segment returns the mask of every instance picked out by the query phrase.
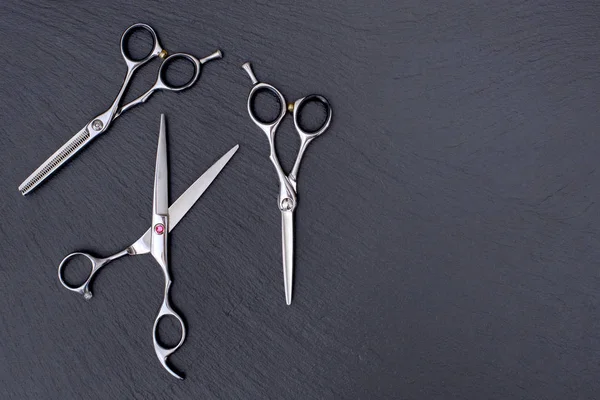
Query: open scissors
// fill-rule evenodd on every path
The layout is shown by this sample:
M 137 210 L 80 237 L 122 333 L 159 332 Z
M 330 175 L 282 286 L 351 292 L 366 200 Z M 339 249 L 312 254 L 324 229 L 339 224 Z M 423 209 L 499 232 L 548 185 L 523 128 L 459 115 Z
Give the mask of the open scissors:
M 19 191 L 24 195 L 31 191 L 95 138 L 107 131 L 112 122 L 124 112 L 139 104 L 144 103 L 156 90 L 181 91 L 190 87 L 198 80 L 203 64 L 211 60 L 222 58 L 222 53 L 218 50 L 205 58 L 199 59 L 187 53 L 177 53 L 167 56 L 167 51 L 163 49 L 154 30 L 149 25 L 138 23 L 131 26 L 122 34 L 120 45 L 121 53 L 127 67 L 127 71 L 124 81 L 118 94 L 110 107 L 103 113 L 95 117 L 88 123 L 29 176 L 19 187 Z M 120 107 L 121 100 L 136 70 L 156 57 L 163 59 L 158 71 L 158 75 L 154 84 L 149 90 L 134 100 Z M 145 30 L 149 32 L 153 41 L 151 52 L 142 58 L 135 59 L 130 56 L 126 47 L 126 41 L 135 30 Z M 165 76 L 168 65 L 178 59 L 184 59 L 190 61 L 194 69 L 191 79 L 186 83 L 179 85 L 173 85 L 169 83 Z
M 89 287 L 92 279 L 98 271 L 112 261 L 127 255 L 141 255 L 150 253 L 162 269 L 165 279 L 164 295 L 162 304 L 154 323 L 153 332 L 154 349 L 159 360 L 165 369 L 175 377 L 183 379 L 167 365 L 167 358 L 183 344 L 186 335 L 185 326 L 183 320 L 172 308 L 169 302 L 169 290 L 172 282 L 170 277 L 167 252 L 168 234 L 178 223 L 195 203 L 221 171 L 238 149 L 238 144 L 230 150 L 215 163 L 182 194 L 172 205 L 168 208 L 168 170 L 167 163 L 166 130 L 164 115 L 161 115 L 161 121 L 156 163 L 153 198 L 152 226 L 136 241 L 125 249 L 105 258 L 99 258 L 84 252 L 77 252 L 69 254 L 63 259 L 58 268 L 58 277 L 63 286 L 72 291 L 83 295 L 87 301 L 93 297 Z M 91 271 L 89 277 L 79 286 L 73 286 L 66 282 L 64 275 L 64 269 L 68 261 L 77 256 L 83 256 L 91 262 Z M 179 323 L 181 327 L 181 337 L 177 345 L 171 348 L 164 348 L 157 339 L 157 329 L 160 319 L 166 316 L 174 317 Z
M 325 132 L 331 123 L 332 112 L 329 102 L 322 96 L 314 94 L 301 98 L 292 103 L 288 104 L 280 91 L 270 84 L 257 81 L 249 61 L 242 66 L 249 76 L 253 85 L 248 97 L 247 105 L 248 113 L 253 121 L 267 136 L 270 147 L 270 159 L 274 166 L 278 176 L 280 188 L 278 198 L 278 206 L 281 212 L 282 220 L 282 252 L 285 296 L 287 305 L 291 305 L 293 280 L 293 245 L 294 231 L 293 227 L 294 211 L 297 205 L 297 176 L 301 160 L 308 145 L 318 136 Z M 300 146 L 296 160 L 290 174 L 286 175 L 282 168 L 277 156 L 275 146 L 275 134 L 287 111 L 292 112 L 294 125 L 300 140 Z M 311 131 L 304 131 L 299 124 L 299 117 L 304 105 L 309 102 L 319 102 L 324 106 L 327 114 L 326 119 L 318 129 Z M 253 103 L 256 95 L 264 91 L 268 91 L 275 95 L 280 104 L 280 111 L 278 116 L 270 121 L 261 120 L 253 111 Z

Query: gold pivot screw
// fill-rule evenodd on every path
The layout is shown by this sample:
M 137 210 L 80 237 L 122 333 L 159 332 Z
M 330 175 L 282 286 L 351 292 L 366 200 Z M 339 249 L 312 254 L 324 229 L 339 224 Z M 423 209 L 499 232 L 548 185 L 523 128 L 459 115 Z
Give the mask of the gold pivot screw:
M 163 59 L 164 59 L 168 56 L 168 52 L 167 51 L 163 49 L 159 54 L 159 57 Z
M 290 113 L 294 111 L 294 105 L 293 103 L 290 103 L 287 105 L 287 109 Z

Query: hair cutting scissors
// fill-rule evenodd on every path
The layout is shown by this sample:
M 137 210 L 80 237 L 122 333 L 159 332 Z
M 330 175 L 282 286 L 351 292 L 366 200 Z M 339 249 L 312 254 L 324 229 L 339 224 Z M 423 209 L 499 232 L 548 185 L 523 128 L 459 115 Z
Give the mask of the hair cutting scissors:
M 212 60 L 222 58 L 222 53 L 218 50 L 205 58 L 199 59 L 187 53 L 177 53 L 167 56 L 167 51 L 163 49 L 154 30 L 149 25 L 138 23 L 129 27 L 122 35 L 120 45 L 121 53 L 127 67 L 127 71 L 124 81 L 118 94 L 110 107 L 103 113 L 95 117 L 88 123 L 39 167 L 19 186 L 19 190 L 23 195 L 27 194 L 47 178 L 84 147 L 101 134 L 107 131 L 112 122 L 124 112 L 139 104 L 144 103 L 155 91 L 162 90 L 179 92 L 190 87 L 198 80 L 203 64 Z M 158 70 L 158 74 L 154 85 L 142 95 L 127 104 L 120 106 L 122 98 L 136 70 L 156 57 L 162 58 L 163 60 Z M 151 52 L 142 58 L 135 59 L 130 56 L 126 47 L 126 41 L 135 30 L 144 30 L 150 33 L 153 42 Z M 174 85 L 169 83 L 165 75 L 168 65 L 179 59 L 188 60 L 193 65 L 194 73 L 189 81 L 180 85 Z
M 172 282 L 170 277 L 167 252 L 168 234 L 178 223 L 195 203 L 234 155 L 239 146 L 235 146 L 224 155 L 187 189 L 172 205 L 168 208 L 168 176 L 165 117 L 161 114 L 161 121 L 156 163 L 153 198 L 152 226 L 136 241 L 125 249 L 105 258 L 99 258 L 84 252 L 76 252 L 68 255 L 63 259 L 58 268 L 58 278 L 65 288 L 83 295 L 86 300 L 92 299 L 92 293 L 89 286 L 96 273 L 112 261 L 127 255 L 141 255 L 150 253 L 162 269 L 165 279 L 165 283 L 163 301 L 154 323 L 153 332 L 154 349 L 159 360 L 165 369 L 175 377 L 183 379 L 167 365 L 167 358 L 183 344 L 186 335 L 185 326 L 182 318 L 172 308 L 169 301 L 169 290 Z M 91 271 L 89 277 L 79 286 L 73 286 L 66 282 L 64 275 L 64 269 L 68 261 L 77 256 L 83 256 L 91 262 Z M 163 347 L 157 339 L 157 329 L 160 319 L 166 316 L 174 317 L 179 323 L 181 327 L 181 337 L 178 343 L 172 348 Z
M 332 112 L 329 102 L 322 96 L 314 94 L 301 98 L 292 103 L 288 104 L 280 91 L 270 84 L 258 81 L 251 66 L 248 62 L 242 66 L 249 76 L 253 85 L 248 97 L 247 106 L 248 112 L 252 120 L 267 136 L 270 147 L 270 159 L 274 166 L 278 176 L 280 188 L 278 198 L 278 206 L 281 212 L 282 220 L 282 252 L 285 296 L 287 305 L 291 305 L 293 280 L 293 244 L 294 232 L 293 228 L 294 212 L 297 205 L 297 177 L 300 164 L 304 153 L 308 145 L 317 137 L 326 131 L 330 124 L 332 116 Z M 300 147 L 293 167 L 290 174 L 286 175 L 282 168 L 277 156 L 275 146 L 275 135 L 280 123 L 286 114 L 286 110 L 292 112 L 294 125 L 300 140 Z M 253 111 L 253 102 L 257 94 L 264 91 L 268 91 L 275 95 L 280 104 L 280 111 L 278 116 L 270 121 L 265 121 L 259 118 Z M 299 125 L 299 117 L 303 107 L 310 102 L 320 102 L 325 108 L 327 117 L 318 129 L 311 131 L 306 131 Z

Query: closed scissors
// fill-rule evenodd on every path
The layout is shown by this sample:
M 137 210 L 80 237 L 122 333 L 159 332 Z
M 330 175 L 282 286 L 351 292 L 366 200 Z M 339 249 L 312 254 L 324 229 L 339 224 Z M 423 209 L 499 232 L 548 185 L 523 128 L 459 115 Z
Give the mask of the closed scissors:
M 274 166 L 279 179 L 278 207 L 281 211 L 282 223 L 282 252 L 285 296 L 287 305 L 291 305 L 293 280 L 293 268 L 294 212 L 297 205 L 297 177 L 300 164 L 307 146 L 317 137 L 326 131 L 330 124 L 332 116 L 332 112 L 329 102 L 323 96 L 314 94 L 306 96 L 297 100 L 293 103 L 288 104 L 280 91 L 270 84 L 258 81 L 251 66 L 248 62 L 242 66 L 249 76 L 253 85 L 248 97 L 247 106 L 248 112 L 252 120 L 267 136 L 270 147 L 270 159 Z M 292 112 L 294 125 L 300 140 L 300 147 L 293 167 L 289 175 L 284 172 L 278 159 L 275 147 L 275 135 L 280 123 L 286 114 L 286 110 Z M 275 95 L 280 104 L 280 111 L 278 116 L 270 121 L 263 120 L 256 115 L 253 109 L 253 103 L 257 94 L 264 91 L 268 91 Z M 303 130 L 299 122 L 299 117 L 304 106 L 310 102 L 320 102 L 326 110 L 326 118 L 318 129 L 311 131 Z
M 19 191 L 24 195 L 30 192 L 94 139 L 103 133 L 107 131 L 112 122 L 123 113 L 135 106 L 145 102 L 153 93 L 159 90 L 173 91 L 177 92 L 189 88 L 198 80 L 203 64 L 211 60 L 222 58 L 222 53 L 218 50 L 205 58 L 199 59 L 187 53 L 176 53 L 169 56 L 160 44 L 155 31 L 149 25 L 138 23 L 129 27 L 122 35 L 120 45 L 121 53 L 127 67 L 127 71 L 124 81 L 118 94 L 112 104 L 106 111 L 95 117 L 32 173 L 19 187 Z M 136 70 L 157 57 L 163 59 L 158 71 L 157 77 L 153 86 L 139 97 L 120 107 L 122 98 L 127 89 Z M 138 30 L 144 30 L 150 33 L 153 42 L 151 52 L 142 58 L 134 58 L 128 53 L 126 43 L 131 34 Z M 190 80 L 180 85 L 170 84 L 166 78 L 166 73 L 168 65 L 175 61 L 180 59 L 188 60 L 193 65 L 194 71 Z
M 105 258 L 99 258 L 84 252 L 77 252 L 69 254 L 63 259 L 58 268 L 58 277 L 63 286 L 72 291 L 83 295 L 86 300 L 92 299 L 90 284 L 95 275 L 104 267 L 112 261 L 127 255 L 141 255 L 150 253 L 162 269 L 165 279 L 163 301 L 153 326 L 153 341 L 156 354 L 163 367 L 176 378 L 183 379 L 167 365 L 167 358 L 183 344 L 186 334 L 184 322 L 180 315 L 172 309 L 169 300 L 169 292 L 172 281 L 170 277 L 167 250 L 168 234 L 178 223 L 204 192 L 236 152 L 239 146 L 235 146 L 224 155 L 187 189 L 172 205 L 168 208 L 168 170 L 167 163 L 166 130 L 164 115 L 161 115 L 161 121 L 155 172 L 153 199 L 152 226 L 136 241 L 125 249 Z M 83 256 L 91 262 L 91 272 L 87 279 L 79 286 L 71 285 L 64 279 L 64 269 L 69 260 L 78 256 Z M 167 348 L 161 345 L 157 337 L 157 329 L 160 319 L 166 316 L 174 317 L 179 323 L 181 328 L 181 337 L 178 343 L 172 348 Z

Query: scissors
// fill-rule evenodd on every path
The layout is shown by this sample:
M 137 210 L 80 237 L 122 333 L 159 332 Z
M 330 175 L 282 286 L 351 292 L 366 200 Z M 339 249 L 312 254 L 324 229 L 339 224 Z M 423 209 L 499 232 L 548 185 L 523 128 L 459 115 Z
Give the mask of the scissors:
M 155 172 L 153 199 L 152 226 L 136 241 L 125 249 L 105 258 L 96 257 L 84 252 L 77 252 L 69 254 L 63 259 L 58 268 L 58 277 L 64 287 L 83 296 L 87 300 L 92 298 L 90 283 L 96 274 L 104 267 L 112 261 L 127 255 L 141 255 L 150 253 L 161 268 L 164 274 L 165 282 L 163 301 L 153 326 L 153 341 L 156 354 L 163 367 L 176 378 L 183 379 L 181 375 L 174 372 L 167 364 L 167 358 L 183 344 L 186 334 L 185 325 L 182 318 L 172 308 L 169 301 L 169 291 L 172 283 L 169 272 L 169 266 L 167 253 L 168 233 L 173 229 L 200 197 L 236 152 L 239 146 L 235 146 L 224 155 L 187 189 L 172 205 L 168 208 L 168 176 L 165 117 L 161 114 L 161 120 Z M 79 286 L 70 285 L 64 278 L 64 269 L 69 260 L 78 256 L 83 256 L 91 262 L 91 271 L 89 277 Z M 157 327 L 160 320 L 166 316 L 174 317 L 179 323 L 181 328 L 181 337 L 177 345 L 171 348 L 163 347 L 157 339 Z
M 270 147 L 270 159 L 274 166 L 279 179 L 279 185 L 278 206 L 281 212 L 282 220 L 282 252 L 285 296 L 287 305 L 291 304 L 292 297 L 293 269 L 293 245 L 294 231 L 293 226 L 295 209 L 297 205 L 297 177 L 300 164 L 304 153 L 308 145 L 317 137 L 326 131 L 330 124 L 332 116 L 332 112 L 329 102 L 323 96 L 314 94 L 301 98 L 292 103 L 288 104 L 280 91 L 270 84 L 258 81 L 248 61 L 242 67 L 250 77 L 253 85 L 248 97 L 247 108 L 251 119 L 267 136 Z M 287 111 L 292 112 L 294 125 L 300 140 L 300 147 L 293 167 L 290 174 L 286 175 L 282 168 L 277 156 L 275 146 L 275 134 Z M 257 93 L 268 91 L 274 94 L 280 103 L 280 111 L 278 116 L 270 121 L 261 120 L 253 111 L 253 103 Z M 325 108 L 327 116 L 321 127 L 313 131 L 306 131 L 299 125 L 299 117 L 304 105 L 310 102 L 320 102 Z
M 29 176 L 19 187 L 19 191 L 24 195 L 30 192 L 94 139 L 103 133 L 107 131 L 112 122 L 124 112 L 144 102 L 156 91 L 163 90 L 178 92 L 191 87 L 198 79 L 201 71 L 202 65 L 209 61 L 222 58 L 222 52 L 218 50 L 205 58 L 199 59 L 187 53 L 177 53 L 167 56 L 167 51 L 163 49 L 154 30 L 148 25 L 141 23 L 136 23 L 128 28 L 121 37 L 120 50 L 127 67 L 127 71 L 124 81 L 118 94 L 110 107 L 103 113 L 95 117 L 88 123 Z M 158 75 L 154 84 L 149 90 L 134 100 L 120 107 L 122 98 L 136 70 L 156 57 L 163 59 L 158 71 Z M 142 58 L 134 59 L 128 53 L 126 46 L 126 41 L 134 31 L 144 30 L 150 33 L 153 43 L 151 52 Z M 173 85 L 169 83 L 165 76 L 168 65 L 179 59 L 189 60 L 195 69 L 190 81 L 180 85 Z

